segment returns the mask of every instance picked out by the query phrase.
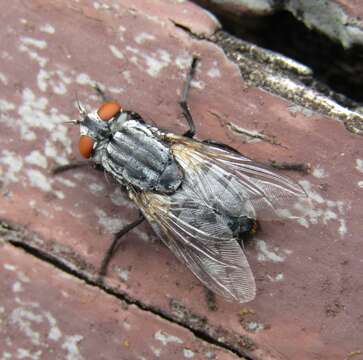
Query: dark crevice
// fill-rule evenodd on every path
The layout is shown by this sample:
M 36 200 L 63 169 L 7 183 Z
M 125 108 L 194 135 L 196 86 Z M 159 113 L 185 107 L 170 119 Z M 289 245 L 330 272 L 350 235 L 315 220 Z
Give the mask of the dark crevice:
M 346 96 L 354 102 L 363 103 L 363 46 L 357 44 L 348 49 L 317 30 L 307 28 L 305 24 L 288 11 L 275 8 L 275 13 L 267 15 L 258 15 L 248 12 L 239 14 L 228 9 L 211 5 L 211 2 L 203 0 L 195 0 L 193 1 L 213 12 L 218 18 L 222 25 L 223 30 L 238 38 L 284 55 L 297 61 L 311 68 L 313 72 L 313 79 L 319 83 L 322 91 L 326 93 L 330 91 L 336 93 L 337 102 Z
M 107 285 L 96 280 L 87 271 L 83 272 L 82 269 L 75 266 L 62 258 L 59 258 L 31 244 L 32 241 L 27 242 L 28 238 L 35 237 L 19 226 L 0 219 L 0 235 L 7 243 L 19 248 L 38 259 L 43 261 L 66 273 L 75 277 L 80 280 L 84 281 L 88 285 L 100 289 L 106 293 L 117 298 L 128 305 L 133 305 L 144 311 L 149 312 L 165 320 L 186 328 L 193 333 L 195 337 L 210 344 L 231 352 L 238 356 L 248 360 L 260 360 L 248 351 L 235 344 L 219 340 L 222 336 L 218 329 L 211 331 L 216 334 L 215 338 L 204 329 L 206 320 L 194 315 L 194 322 L 194 326 L 178 317 L 174 317 L 169 313 L 159 308 L 145 304 L 138 300 L 131 297 L 126 293 L 121 293 L 116 291 Z M 171 307 L 177 309 L 184 311 L 189 311 L 176 301 L 172 301 Z M 242 340 L 249 345 L 254 346 L 248 338 Z

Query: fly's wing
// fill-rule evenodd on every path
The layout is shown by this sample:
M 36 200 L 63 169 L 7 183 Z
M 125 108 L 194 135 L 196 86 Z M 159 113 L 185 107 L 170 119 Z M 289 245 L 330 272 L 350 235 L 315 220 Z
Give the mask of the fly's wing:
M 201 196 L 206 205 L 213 202 L 213 206 L 233 216 L 240 216 L 245 215 L 251 218 L 269 220 L 280 218 L 297 218 L 303 216 L 305 211 L 310 208 L 310 202 L 305 192 L 299 185 L 289 178 L 276 173 L 268 168 L 241 155 L 227 150 L 175 135 L 168 135 L 168 140 L 172 143 L 171 148 L 176 159 L 183 169 L 186 177 L 192 182 L 197 196 Z
M 130 196 L 140 208 L 157 234 L 169 248 L 199 279 L 205 285 L 216 293 L 228 299 L 243 303 L 252 300 L 255 296 L 255 282 L 247 260 L 240 246 L 233 236 L 226 217 L 204 204 L 198 196 L 197 198 L 186 180 L 175 193 L 170 196 L 148 192 L 130 192 Z

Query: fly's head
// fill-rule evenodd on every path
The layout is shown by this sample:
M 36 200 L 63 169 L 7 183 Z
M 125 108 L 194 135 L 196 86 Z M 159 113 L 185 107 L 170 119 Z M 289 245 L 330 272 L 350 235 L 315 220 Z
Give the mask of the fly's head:
M 121 106 L 115 101 L 106 101 L 99 107 L 97 111 L 90 112 L 88 113 L 82 105 L 78 101 L 78 106 L 81 119 L 72 121 L 72 123 L 79 124 L 80 128 L 79 150 L 81 155 L 85 158 L 88 159 L 94 156 L 97 151 L 102 145 L 110 136 L 112 132 L 112 123 L 122 111 Z

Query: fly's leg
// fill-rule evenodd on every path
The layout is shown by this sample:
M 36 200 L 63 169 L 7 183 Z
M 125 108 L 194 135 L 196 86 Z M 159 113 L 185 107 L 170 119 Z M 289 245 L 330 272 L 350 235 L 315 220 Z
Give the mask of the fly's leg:
M 286 170 L 291 171 L 300 172 L 304 174 L 309 174 L 311 170 L 311 167 L 309 163 L 279 162 L 275 161 L 271 161 L 266 163 L 260 163 L 263 165 L 274 168 L 280 170 Z M 202 141 L 204 143 L 213 146 L 236 153 L 241 155 L 239 151 L 228 145 L 214 140 L 207 139 Z
M 208 139 L 206 140 L 201 141 L 206 144 L 220 148 L 226 150 L 230 151 L 237 154 L 241 155 L 239 151 L 228 145 L 214 140 Z
M 189 138 L 193 138 L 195 134 L 195 125 L 188 106 L 187 99 L 190 87 L 190 85 L 194 75 L 198 59 L 195 55 L 193 57 L 191 65 L 186 81 L 184 85 L 181 101 L 179 103 L 181 107 L 182 111 L 183 114 L 188 124 L 189 128 L 189 130 L 182 135 Z
M 100 281 L 106 274 L 108 265 L 112 257 L 120 246 L 122 237 L 125 235 L 134 228 L 143 222 L 145 219 L 144 215 L 140 212 L 139 218 L 124 227 L 114 235 L 113 241 L 111 245 L 107 251 L 102 261 L 101 266 L 99 273 L 99 275 Z
M 89 160 L 80 160 L 78 161 L 74 161 L 67 164 L 63 165 L 56 166 L 51 169 L 51 171 L 53 174 L 57 174 L 73 169 L 75 169 L 88 166 L 93 166 L 98 170 L 103 170 L 101 166 L 94 163 L 93 161 Z
M 93 88 L 97 94 L 102 100 L 104 102 L 112 100 L 112 98 L 106 94 L 106 92 L 102 89 L 98 83 L 92 85 Z

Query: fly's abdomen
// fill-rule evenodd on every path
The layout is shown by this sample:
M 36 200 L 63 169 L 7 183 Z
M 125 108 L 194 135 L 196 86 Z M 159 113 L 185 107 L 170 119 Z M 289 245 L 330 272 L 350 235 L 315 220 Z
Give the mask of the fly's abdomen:
M 173 193 L 180 185 L 183 178 L 183 174 L 179 166 L 176 162 L 169 147 L 152 134 L 146 125 L 133 121 L 129 121 L 124 124 L 121 129 L 112 135 L 109 142 L 106 147 L 106 153 L 103 161 L 105 169 L 111 172 L 117 180 L 131 184 L 142 190 L 148 190 L 163 193 Z

